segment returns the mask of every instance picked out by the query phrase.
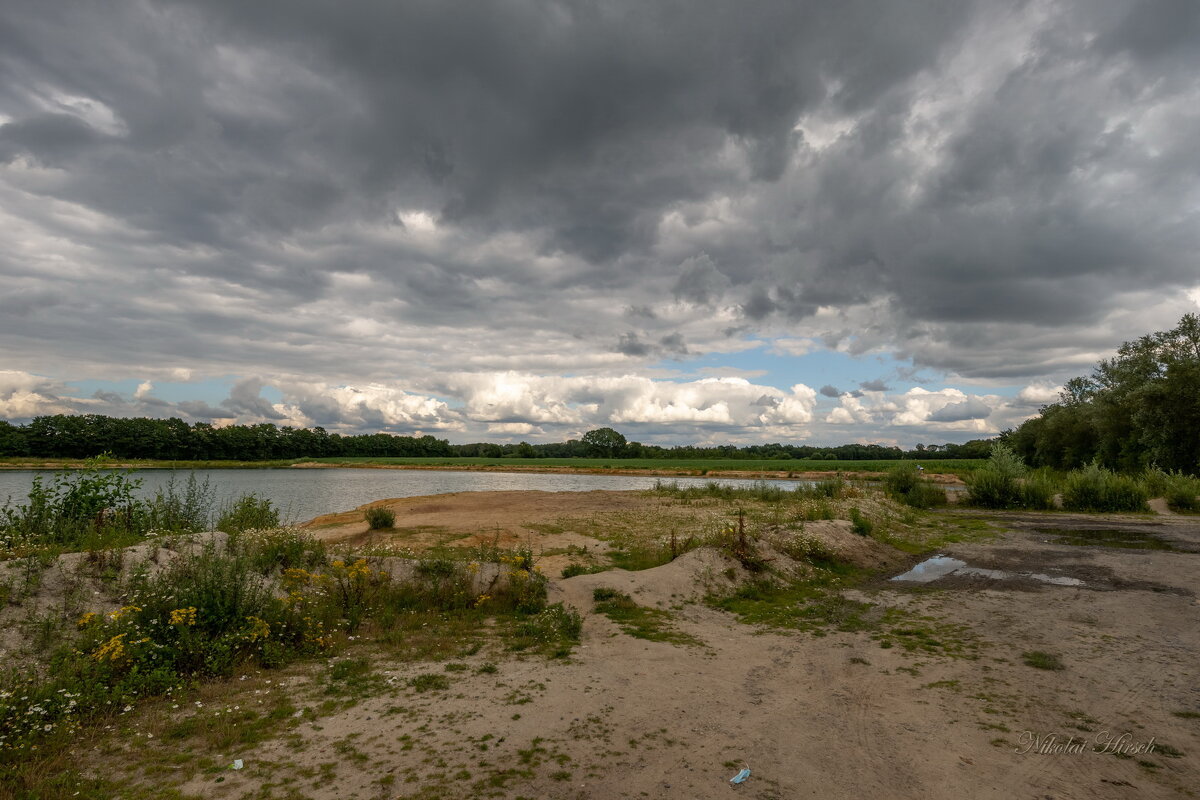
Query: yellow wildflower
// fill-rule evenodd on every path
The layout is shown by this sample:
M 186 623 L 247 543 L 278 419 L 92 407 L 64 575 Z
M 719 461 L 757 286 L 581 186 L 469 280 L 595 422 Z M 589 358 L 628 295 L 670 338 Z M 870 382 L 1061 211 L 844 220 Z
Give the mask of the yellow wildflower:
M 264 620 L 256 616 L 251 616 L 246 619 L 250 624 L 250 628 L 246 635 L 247 640 L 254 641 L 267 638 L 270 633 L 270 625 Z
M 170 615 L 170 624 L 190 626 L 195 625 L 197 620 L 197 608 L 190 606 L 189 607 L 173 610 Z
M 121 659 L 125 654 L 124 638 L 127 634 L 121 633 L 112 637 L 92 654 L 93 658 L 98 661 L 103 661 L 107 660 L 115 662 Z
M 85 627 L 97 619 L 100 615 L 96 612 L 88 612 L 81 616 L 77 622 L 77 626 L 81 628 Z

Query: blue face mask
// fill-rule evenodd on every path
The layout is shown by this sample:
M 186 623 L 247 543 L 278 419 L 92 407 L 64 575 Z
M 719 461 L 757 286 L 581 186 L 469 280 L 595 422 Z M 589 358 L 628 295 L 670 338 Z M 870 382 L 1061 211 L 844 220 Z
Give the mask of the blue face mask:
M 733 784 L 741 784 L 750 776 L 751 772 L 750 768 L 744 768 L 729 781 Z

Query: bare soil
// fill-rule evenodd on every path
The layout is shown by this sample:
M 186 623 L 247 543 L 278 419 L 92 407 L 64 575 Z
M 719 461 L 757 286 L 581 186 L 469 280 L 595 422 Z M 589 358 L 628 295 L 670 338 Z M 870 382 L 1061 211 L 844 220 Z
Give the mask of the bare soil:
M 394 797 L 615 798 L 839 798 L 1193 798 L 1200 787 L 1200 601 L 1200 521 L 1197 517 L 981 513 L 949 509 L 932 519 L 986 518 L 998 533 L 992 540 L 956 543 L 939 550 L 979 567 L 1074 576 L 1083 586 L 953 576 L 921 586 L 887 580 L 919 559 L 852 533 L 846 521 L 811 522 L 804 529 L 851 562 L 881 570 L 879 577 L 845 594 L 962 641 L 960 657 L 883 645 L 870 631 L 814 633 L 752 626 L 698 601 L 709 591 L 730 591 L 749 577 L 739 564 L 713 548 L 693 551 L 661 567 L 635 572 L 616 570 L 551 581 L 551 597 L 585 613 L 582 642 L 567 662 L 481 653 L 460 658 L 466 668 L 443 672 L 443 664 L 376 663 L 386 687 L 363 695 L 354 707 L 309 720 L 277 739 L 214 756 L 216 761 L 242 759 L 245 768 L 193 775 L 181 789 L 199 797 L 390 798 Z M 531 544 L 552 576 L 568 561 L 611 547 L 605 533 L 641 520 L 645 526 L 718 524 L 721 512 L 634 493 L 501 492 L 378 501 L 398 513 L 395 532 L 368 532 L 360 510 L 313 519 L 308 528 L 330 539 L 458 546 L 491 539 Z M 625 591 L 639 604 L 668 612 L 677 628 L 702 643 L 690 646 L 634 638 L 591 608 L 597 586 Z M 1106 526 L 1139 531 L 1175 544 L 1171 551 L 1066 545 L 1045 530 L 1093 530 Z M 448 690 L 420 692 L 406 682 L 432 671 L 450 678 Z M 1056 656 L 1063 669 L 1038 669 L 1024 662 L 1035 651 Z M 740 786 L 729 780 L 745 766 L 752 775 Z
M 705 643 L 703 647 L 684 647 L 629 637 L 602 615 L 586 616 L 583 642 L 569 664 L 522 661 L 501 663 L 498 675 L 467 675 L 438 698 L 378 696 L 303 733 L 317 759 L 337 759 L 332 743 L 358 732 L 367 762 L 338 772 L 337 786 L 308 793 L 314 797 L 371 796 L 380 779 L 436 758 L 471 772 L 481 755 L 469 743 L 489 733 L 505 737 L 492 759 L 515 759 L 534 742 L 562 760 L 562 770 L 542 769 L 509 785 L 500 796 L 557 798 L 718 797 L 734 791 L 756 798 L 1107 798 L 1190 797 L 1200 785 L 1200 686 L 1196 667 L 1200 653 L 1200 554 L 1200 521 L 1193 517 L 1047 514 L 989 514 L 1003 532 L 991 542 L 951 544 L 943 551 L 977 566 L 1015 571 L 1050 571 L 1084 580 L 1083 587 L 1048 585 L 1025 579 L 948 578 L 923 587 L 878 580 L 850 594 L 869 602 L 966 627 L 979 646 L 976 659 L 913 654 L 881 645 L 865 633 L 813 634 L 755 628 L 694 601 L 730 567 L 715 551 L 695 552 L 662 567 L 639 572 L 613 571 L 552 582 L 552 596 L 587 612 L 595 586 L 624 590 L 642 605 L 675 610 L 678 628 Z M 630 511 L 659 512 L 666 503 L 628 493 L 555 494 L 510 492 L 382 501 L 397 511 L 402 539 L 424 525 L 473 538 L 491 530 L 553 549 L 578 532 L 543 533 L 539 526 L 573 517 Z M 1141 530 L 1177 544 L 1176 552 L 1061 545 L 1043 529 L 1095 529 L 1105 525 Z M 339 535 L 360 535 L 352 514 L 314 520 L 314 528 Z M 1066 668 L 1048 671 L 1025 665 L 1022 655 L 1033 650 L 1054 654 Z M 806 527 L 833 543 L 850 536 L 845 522 Z M 285 757 L 282 743 L 245 755 L 250 761 Z M 421 747 L 405 752 L 396 742 L 421 729 Z M 512 687 L 532 687 L 528 704 L 511 705 Z M 421 790 L 402 778 L 391 786 L 398 797 Z M 753 771 L 748 781 L 734 788 L 728 780 L 745 765 Z M 896 573 L 917 559 L 892 552 Z M 384 714 L 399 701 L 412 712 L 400 718 Z M 189 788 L 214 792 L 212 782 L 197 781 Z

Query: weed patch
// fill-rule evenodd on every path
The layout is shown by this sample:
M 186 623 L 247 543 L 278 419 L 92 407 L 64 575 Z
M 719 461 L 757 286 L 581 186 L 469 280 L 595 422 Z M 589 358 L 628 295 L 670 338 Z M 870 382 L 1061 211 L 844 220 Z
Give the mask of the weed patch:
M 704 644 L 692 636 L 674 629 L 671 622 L 672 618 L 669 612 L 638 605 L 626 594 L 608 588 L 598 588 L 594 590 L 595 611 L 606 616 L 618 625 L 624 633 L 637 638 L 680 645 L 698 646 Z

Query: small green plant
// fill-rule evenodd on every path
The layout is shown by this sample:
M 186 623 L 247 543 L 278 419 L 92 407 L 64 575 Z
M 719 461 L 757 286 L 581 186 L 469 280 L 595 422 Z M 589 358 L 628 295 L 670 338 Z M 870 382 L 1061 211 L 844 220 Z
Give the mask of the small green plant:
M 566 607 L 561 603 L 555 603 L 517 623 L 515 627 L 512 648 L 516 650 L 526 650 L 532 648 L 538 648 L 552 655 L 560 657 L 569 655 L 571 646 L 578 642 L 582 629 L 582 618 L 579 613 Z
M 449 679 L 444 675 L 433 673 L 426 673 L 412 677 L 408 681 L 408 685 L 416 691 L 420 692 L 431 691 L 443 691 L 449 689 L 450 685 Z
M 874 525 L 869 519 L 862 515 L 858 508 L 852 507 L 850 510 L 850 519 L 853 532 L 864 537 L 870 536 L 874 529 Z
M 365 518 L 371 530 L 378 530 L 391 529 L 395 527 L 395 513 L 390 509 L 383 507 L 376 506 L 370 508 L 365 511 Z
M 1064 670 L 1065 666 L 1059 657 L 1053 654 L 1042 651 L 1027 651 L 1022 654 L 1022 661 L 1028 666 L 1045 670 Z
M 587 565 L 573 562 L 563 569 L 562 576 L 564 579 L 574 577 L 580 575 L 593 574 L 605 571 L 607 567 L 600 565 Z

